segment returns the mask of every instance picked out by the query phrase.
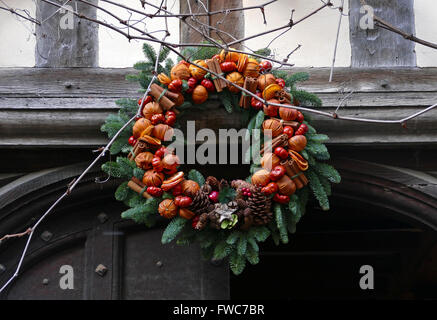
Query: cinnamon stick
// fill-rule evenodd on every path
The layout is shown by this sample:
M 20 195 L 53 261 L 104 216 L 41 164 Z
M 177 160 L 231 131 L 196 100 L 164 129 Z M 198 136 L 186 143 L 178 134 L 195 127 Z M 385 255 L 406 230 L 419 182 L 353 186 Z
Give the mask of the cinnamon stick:
M 270 119 L 274 119 L 281 122 L 283 126 L 291 126 L 295 132 L 298 128 L 302 124 L 296 121 L 287 121 L 277 118 L 272 118 Z
M 208 69 L 217 74 L 222 74 L 222 71 L 219 62 L 215 59 L 207 59 L 206 62 L 208 66 Z M 213 76 L 212 79 L 217 91 L 217 92 L 221 92 L 223 88 L 224 88 L 227 86 L 226 82 L 219 78 L 215 76 Z
M 296 173 L 296 174 L 301 173 L 297 178 L 301 181 L 304 186 L 306 186 L 308 184 L 308 180 L 301 170 L 300 169 L 296 161 L 292 160 L 289 160 L 289 163 L 292 168 L 293 168 Z
M 303 182 L 299 179 L 299 176 L 294 178 L 292 178 L 298 174 L 295 170 L 290 164 L 289 160 L 282 160 L 281 162 L 281 166 L 282 165 L 285 167 L 286 173 L 292 180 L 295 184 L 297 189 L 300 189 L 304 187 L 304 186 Z
M 172 109 L 175 105 L 175 103 L 169 99 L 166 95 L 173 95 L 173 93 L 169 92 L 168 89 L 165 89 L 154 83 L 151 86 L 150 91 L 150 95 L 152 95 L 155 99 L 155 101 L 159 103 L 161 107 L 165 110 L 169 110 Z M 165 92 L 163 91 L 166 90 Z
M 284 147 L 288 146 L 288 135 L 286 134 L 282 134 L 272 139 L 270 143 L 266 145 L 262 145 L 260 152 L 261 156 L 262 155 L 267 152 L 268 152 L 268 150 L 271 146 L 271 150 L 273 150 L 277 147 L 281 146 Z
M 142 193 L 141 192 L 144 188 L 144 186 L 142 186 L 136 183 L 134 180 L 139 181 L 139 180 L 133 177 L 131 181 L 128 182 L 128 187 L 132 189 L 134 191 L 138 193 Z M 142 196 L 148 199 L 153 197 L 145 191 L 143 191 Z
M 253 93 L 255 93 L 257 88 L 258 83 L 256 78 L 250 77 L 246 77 L 244 82 L 244 86 L 243 87 L 247 90 Z M 239 105 L 245 109 L 251 108 L 250 107 L 251 99 L 252 97 L 244 92 L 242 92 Z
M 144 141 L 138 140 L 133 149 L 128 155 L 128 159 L 130 160 L 134 160 L 138 154 L 147 150 L 147 145 Z

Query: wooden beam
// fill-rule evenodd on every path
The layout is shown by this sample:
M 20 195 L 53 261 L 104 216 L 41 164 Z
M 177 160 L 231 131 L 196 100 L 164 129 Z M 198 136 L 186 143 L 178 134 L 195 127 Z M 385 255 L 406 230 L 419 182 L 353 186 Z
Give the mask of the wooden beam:
M 99 130 L 107 115 L 118 111 L 114 101 L 119 98 L 126 97 L 138 98 L 139 86 L 125 80 L 126 74 L 133 73 L 133 69 L 82 69 L 74 68 L 54 69 L 9 68 L 0 70 L 0 148 L 57 147 L 69 148 L 101 146 L 108 140 Z M 437 68 L 379 69 L 363 69 L 337 68 L 335 82 L 328 84 L 329 68 L 314 68 L 308 69 L 294 68 L 293 72 L 308 71 L 311 79 L 299 87 L 315 93 L 323 100 L 323 110 L 333 112 L 348 92 L 355 91 L 345 102 L 339 113 L 345 115 L 385 119 L 401 118 L 435 103 L 437 95 Z M 437 140 L 437 111 L 432 111 L 408 122 L 407 130 L 399 125 L 370 124 L 338 120 L 312 115 L 315 125 L 320 132 L 326 133 L 331 136 L 330 144 L 344 146 L 415 146 L 434 145 Z M 228 115 L 216 100 L 210 100 L 209 109 L 185 116 L 182 120 L 196 120 L 196 129 L 207 128 L 241 128 L 242 124 L 238 114 Z
M 37 20 L 45 22 L 36 26 L 36 38 L 35 57 L 36 67 L 48 67 L 52 68 L 65 67 L 98 67 L 98 54 L 99 50 L 98 33 L 98 25 L 85 20 L 80 19 L 67 10 L 59 8 L 46 2 L 37 1 L 36 13 Z M 96 8 L 76 1 L 71 1 L 65 5 L 68 9 L 77 11 L 91 18 L 96 19 Z M 61 4 L 66 4 L 65 0 L 53 0 Z M 89 0 L 92 4 L 97 4 L 99 0 Z
M 394 67 L 411 67 L 416 66 L 416 61 L 415 46 L 414 42 L 406 40 L 402 36 L 378 27 L 375 24 L 374 29 L 363 29 L 360 23 L 366 13 L 360 13 L 361 5 L 360 1 L 356 0 L 349 0 L 349 7 L 350 39 L 352 50 L 352 67 Z M 366 0 L 367 4 L 373 8 L 374 14 L 389 22 L 410 34 L 414 34 L 415 30 L 414 5 L 414 0 Z
M 196 17 L 200 22 L 217 28 L 232 35 L 237 39 L 240 39 L 244 37 L 244 15 L 243 11 L 235 11 L 226 15 L 222 14 L 216 14 L 218 15 Z M 184 43 L 197 43 L 203 41 L 204 39 L 202 35 L 191 28 L 181 20 L 180 25 L 180 41 Z M 209 11 L 214 11 L 229 8 L 237 8 L 243 6 L 243 0 L 217 0 L 209 1 L 203 1 L 209 7 Z M 205 11 L 204 7 L 195 0 L 189 0 L 185 1 L 180 1 L 180 13 L 190 13 L 189 4 L 193 13 L 204 13 Z M 235 40 L 222 32 L 219 36 L 215 30 L 209 30 L 208 35 L 209 36 L 216 40 L 223 40 L 227 42 Z M 187 23 L 199 28 L 201 25 L 188 18 Z M 234 48 L 239 49 L 242 47 L 236 44 Z

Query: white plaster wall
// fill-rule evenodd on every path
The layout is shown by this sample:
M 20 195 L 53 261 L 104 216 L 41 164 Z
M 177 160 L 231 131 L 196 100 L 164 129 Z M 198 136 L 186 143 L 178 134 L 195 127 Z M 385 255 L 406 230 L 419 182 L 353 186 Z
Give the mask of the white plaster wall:
M 303 47 L 290 57 L 290 61 L 299 66 L 327 67 L 331 65 L 338 20 L 338 10 L 325 9 L 301 24 L 296 26 L 284 36 L 274 42 L 271 47 L 278 56 L 282 57 L 286 55 L 300 43 Z M 33 28 L 31 23 L 21 21 L 6 11 L 0 10 L 0 67 L 24 67 L 34 66 L 35 56 L 35 39 L 32 34 Z M 245 12 L 245 24 L 246 36 L 287 24 L 292 8 L 296 10 L 294 16 L 295 20 L 310 12 L 322 4 L 319 0 L 280 0 L 265 8 L 268 21 L 267 26 L 263 25 L 260 10 L 250 10 Z M 133 40 L 129 43 L 126 38 L 111 30 L 100 26 L 100 54 L 99 58 L 101 67 L 130 67 L 136 62 L 144 58 L 141 50 L 142 42 Z M 416 35 L 432 42 L 437 42 L 437 0 L 415 0 Z M 336 66 L 350 66 L 350 50 L 348 17 L 343 17 L 336 62 Z M 437 67 L 437 51 L 417 44 L 416 49 L 418 66 L 425 67 Z M 14 7 L 27 8 L 33 16 L 35 9 L 33 0 L 2 0 L 7 4 Z M 271 35 L 247 41 L 248 46 L 256 50 L 264 46 L 272 39 Z M 173 42 L 177 42 L 179 25 L 177 19 L 169 19 L 169 25 L 172 35 L 168 39 Z M 163 19 L 154 19 L 147 29 L 152 31 L 163 28 Z M 179 0 L 169 0 L 169 10 L 178 12 Z M 141 9 L 138 0 L 123 0 L 126 5 Z M 267 0 L 243 0 L 244 5 L 251 5 L 263 3 Z M 128 18 L 125 11 L 119 9 L 116 13 Z M 99 18 L 105 18 L 104 14 L 99 13 Z M 102 6 L 110 8 L 108 4 L 101 3 Z M 154 0 L 158 5 L 162 0 Z M 337 5 L 341 0 L 333 0 Z M 156 36 L 161 37 L 162 33 L 157 33 Z M 346 7 L 349 0 L 345 0 Z M 147 11 L 153 12 L 152 8 Z
M 306 20 L 297 25 L 285 34 L 273 42 L 271 48 L 281 57 L 287 56 L 289 52 L 300 44 L 303 46 L 291 56 L 289 62 L 295 63 L 298 66 L 312 66 L 316 67 L 331 66 L 339 17 L 338 10 L 334 10 L 326 8 Z M 295 21 L 308 14 L 322 5 L 321 0 L 278 0 L 280 1 L 266 7 L 265 11 L 267 19 L 267 25 L 262 24 L 262 17 L 259 10 L 254 10 L 246 11 L 245 28 L 247 35 L 255 34 L 288 24 L 293 7 L 295 9 L 294 16 Z M 349 30 L 348 17 L 343 17 L 340 31 L 339 44 L 337 52 L 336 66 L 350 66 L 351 52 L 349 38 Z M 265 47 L 273 37 L 271 34 L 265 36 L 247 41 L 246 44 L 250 47 L 255 49 Z M 261 0 L 243 0 L 245 6 L 265 3 L 267 1 Z M 348 1 L 345 1 L 345 12 L 348 12 Z M 337 5 L 342 1 L 334 0 L 333 2 Z M 281 34 L 276 32 L 275 35 Z
M 32 33 L 34 32 L 34 24 L 23 19 L 13 15 L 7 11 L 0 10 L 0 67 L 33 67 L 35 64 L 35 38 Z M 4 3 L 14 7 L 27 8 L 31 16 L 35 17 L 35 6 L 33 1 L 25 0 L 4 0 L 0 2 L 0 6 L 5 7 Z
M 414 3 L 416 30 L 416 36 L 430 42 L 437 43 L 437 0 L 415 0 Z M 433 67 L 437 66 L 437 50 L 417 44 L 416 49 L 417 65 L 421 67 Z

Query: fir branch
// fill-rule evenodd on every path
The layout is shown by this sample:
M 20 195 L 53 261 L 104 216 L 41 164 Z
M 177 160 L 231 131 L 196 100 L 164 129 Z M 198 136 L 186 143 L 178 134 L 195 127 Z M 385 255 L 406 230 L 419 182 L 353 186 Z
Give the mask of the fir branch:
M 309 185 L 314 195 L 318 201 L 321 208 L 325 211 L 329 210 L 330 207 L 328 197 L 316 173 L 313 171 L 309 169 L 308 171 L 307 169 L 307 176 L 309 181 Z
M 245 261 L 246 261 L 245 257 L 240 255 L 236 252 L 233 252 L 230 257 L 230 265 L 232 272 L 236 275 L 238 275 L 242 273 L 245 267 Z
M 189 179 L 194 181 L 196 182 L 201 186 L 205 183 L 205 179 L 203 175 L 198 171 L 194 169 L 193 169 L 189 171 L 188 176 Z
M 281 241 L 285 244 L 289 242 L 286 226 L 286 221 L 284 221 L 284 218 L 281 207 L 279 204 L 275 204 L 274 207 L 274 212 L 277 228 L 278 228 Z
M 175 217 L 177 218 L 173 218 L 167 226 L 163 233 L 161 241 L 164 245 L 165 244 L 169 243 L 175 239 L 182 230 L 187 223 L 189 221 L 181 217 Z

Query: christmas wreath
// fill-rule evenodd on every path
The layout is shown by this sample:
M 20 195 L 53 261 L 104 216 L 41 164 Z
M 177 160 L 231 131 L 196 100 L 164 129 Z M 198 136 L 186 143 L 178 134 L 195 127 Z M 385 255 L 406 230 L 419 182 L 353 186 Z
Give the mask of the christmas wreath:
M 116 102 L 120 107 L 118 114 L 109 115 L 102 129 L 111 139 L 141 107 L 141 114 L 132 125 L 127 126 L 111 147 L 110 154 L 120 154 L 115 161 L 103 164 L 102 169 L 111 176 L 126 179 L 116 190 L 114 198 L 125 203 L 130 208 L 122 213 L 122 217 L 152 227 L 161 216 L 170 220 L 162 236 L 163 245 L 176 239 L 178 244 L 200 243 L 205 259 L 222 259 L 229 257 L 230 267 L 234 274 L 240 274 L 248 261 L 251 265 L 259 262 L 259 242 L 264 242 L 270 235 L 276 244 L 289 242 L 288 234 L 295 232 L 297 224 L 305 212 L 310 189 L 323 210 L 329 210 L 328 197 L 331 193 L 331 183 L 340 183 L 340 176 L 334 168 L 325 162 L 330 156 L 324 142 L 328 140 L 327 135 L 317 133 L 310 123 L 310 118 L 292 106 L 321 106 L 321 101 L 313 94 L 297 89 L 296 84 L 309 78 L 305 73 L 289 74 L 283 71 L 273 70 L 270 61 L 260 61 L 250 55 L 211 48 L 187 48 L 183 56 L 190 56 L 195 65 L 182 61 L 174 65 L 172 60 L 168 58 L 169 50 L 164 48 L 158 56 L 150 45 L 145 44 L 143 49 L 147 60 L 135 64 L 138 74 L 128 76 L 129 80 L 138 81 L 144 89 L 150 88 L 146 97 L 138 101 L 131 99 L 122 99 Z M 263 131 L 258 143 L 252 144 L 247 155 L 255 148 L 261 152 L 261 161 L 251 164 L 250 175 L 247 179 L 228 181 L 211 176 L 205 177 L 195 169 L 187 173 L 179 169 L 179 159 L 165 144 L 166 136 L 171 136 L 179 116 L 194 108 L 207 108 L 206 100 L 213 95 L 220 99 L 227 112 L 238 112 L 247 124 L 248 134 L 256 129 Z M 230 83 L 234 83 L 259 96 L 266 104 L 246 94 Z M 158 83 L 151 83 L 156 62 L 158 66 Z M 199 67 L 199 65 L 225 77 L 229 83 Z M 282 108 L 268 103 L 282 104 Z M 266 148 L 261 144 L 270 141 Z

